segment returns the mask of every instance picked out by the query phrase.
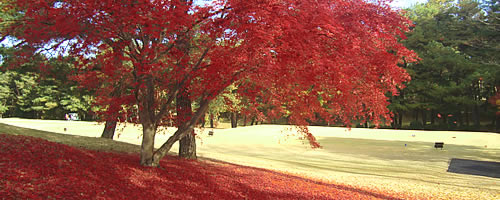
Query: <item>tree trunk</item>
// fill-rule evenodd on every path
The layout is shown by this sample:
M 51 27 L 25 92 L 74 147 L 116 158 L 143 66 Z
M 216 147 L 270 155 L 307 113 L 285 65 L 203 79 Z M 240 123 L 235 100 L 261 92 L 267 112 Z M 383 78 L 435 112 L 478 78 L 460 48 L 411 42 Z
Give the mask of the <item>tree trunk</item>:
M 214 118 L 213 114 L 210 114 L 210 128 L 215 128 L 214 125 Z
M 237 119 L 238 121 L 237 117 L 237 113 L 233 112 L 231 112 L 230 117 L 231 122 L 231 126 L 232 128 L 236 128 L 237 126 Z
M 391 123 L 392 128 L 396 129 L 397 127 L 397 122 L 398 114 L 395 112 L 393 119 Z
M 193 130 L 196 123 L 207 110 L 208 108 L 208 101 L 203 101 L 200 103 L 200 107 L 188 123 L 181 125 L 177 131 L 154 153 L 153 160 L 153 166 L 158 166 L 161 159 L 162 158 L 166 155 L 176 141 L 178 141 L 184 137 L 188 134 L 191 134 L 191 130 Z
M 246 126 L 247 124 L 247 117 L 245 114 L 243 117 L 243 126 Z
M 466 126 L 470 126 L 469 114 L 469 110 L 466 106 L 465 115 L 465 120 Z
M 402 112 L 401 112 L 398 117 L 399 117 L 398 121 L 399 123 L 399 127 L 401 130 L 403 122 L 403 117 L 404 113 Z
M 113 139 L 117 123 L 117 121 L 113 120 L 109 120 L 105 122 L 105 126 L 103 132 L 101 136 L 101 138 Z
M 196 150 L 196 142 L 195 137 L 194 130 L 191 130 L 190 133 L 189 133 L 179 141 L 179 157 L 181 157 L 187 159 L 197 159 Z
M 476 103 L 476 105 L 474 105 L 473 111 L 474 125 L 476 128 L 480 128 L 480 112 L 479 107 Z
M 436 112 L 433 110 L 431 110 L 431 117 L 430 121 L 431 125 L 434 125 Z
M 255 121 L 255 118 L 256 117 L 252 118 L 250 125 L 252 125 L 250 126 L 254 125 Z
M 153 161 L 154 145 L 154 141 L 156 130 L 156 125 L 152 123 L 148 122 L 142 122 L 143 130 L 143 137 L 141 145 L 141 152 L 140 164 L 144 166 L 155 166 Z
M 422 109 L 421 113 L 422 115 L 422 123 L 424 130 L 426 125 L 427 119 L 427 117 L 425 109 Z
M 189 120 L 190 121 L 193 114 L 192 112 L 191 101 L 189 98 L 189 94 L 185 90 L 181 90 L 177 95 L 176 99 L 177 119 L 177 125 L 179 128 L 182 124 L 186 124 Z M 194 133 L 194 129 L 192 129 L 189 134 L 179 140 L 179 157 L 190 159 L 197 159 L 196 152 L 196 143 Z
M 498 113 L 496 116 L 496 132 L 499 133 L 500 133 L 500 116 Z
M 144 87 L 139 90 L 137 95 L 139 98 L 139 115 L 140 119 L 143 129 L 143 137 L 141 147 L 140 157 L 140 161 L 141 165 L 146 166 L 154 166 L 153 158 L 154 148 L 154 140 L 157 128 L 157 124 L 155 120 L 154 105 L 154 99 L 155 93 L 153 79 L 150 75 L 144 78 Z
M 205 119 L 205 115 L 203 115 L 201 119 L 201 123 L 200 124 L 203 129 L 205 126 L 206 120 Z
M 457 116 L 458 125 L 462 128 L 464 124 L 463 121 L 463 113 L 462 115 L 461 111 L 459 111 L 456 116 Z

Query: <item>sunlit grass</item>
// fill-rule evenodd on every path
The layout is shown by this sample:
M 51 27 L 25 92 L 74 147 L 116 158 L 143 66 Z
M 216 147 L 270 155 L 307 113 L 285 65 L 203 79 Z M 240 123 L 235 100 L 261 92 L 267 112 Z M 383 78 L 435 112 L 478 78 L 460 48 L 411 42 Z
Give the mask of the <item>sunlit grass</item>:
M 198 155 L 203 159 L 215 159 L 233 163 L 282 171 L 325 181 L 345 184 L 357 187 L 372 187 L 400 192 L 418 193 L 432 196 L 444 193 L 456 197 L 473 194 L 475 198 L 486 199 L 496 198 L 500 189 L 500 181 L 494 178 L 450 173 L 446 172 L 451 158 L 493 161 L 500 161 L 499 134 L 489 133 L 445 132 L 359 129 L 346 130 L 339 128 L 311 127 L 311 131 L 316 135 L 323 148 L 319 149 L 311 149 L 306 141 L 301 139 L 294 131 L 286 130 L 286 126 L 268 125 L 235 128 L 233 129 L 215 129 L 215 136 L 207 136 L 208 128 L 198 131 Z M 48 140 L 85 148 L 105 151 L 139 152 L 140 128 L 130 125 L 119 129 L 115 141 L 98 138 L 104 126 L 91 122 L 43 121 L 19 119 L 17 125 L 58 132 L 66 134 L 60 134 L 12 127 L 0 124 L 0 133 L 18 134 L 44 138 Z M 157 135 L 155 146 L 161 145 L 175 129 L 169 128 L 165 132 Z M 433 147 L 435 141 L 445 141 L 445 148 L 441 150 Z M 170 153 L 176 153 L 176 144 Z M 62 130 L 67 126 L 67 131 Z M 68 134 L 81 135 L 72 136 Z

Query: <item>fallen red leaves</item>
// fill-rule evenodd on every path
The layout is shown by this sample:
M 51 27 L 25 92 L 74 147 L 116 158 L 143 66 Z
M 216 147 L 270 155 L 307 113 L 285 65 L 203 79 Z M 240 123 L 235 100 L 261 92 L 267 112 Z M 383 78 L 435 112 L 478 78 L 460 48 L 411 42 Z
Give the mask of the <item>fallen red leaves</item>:
M 77 148 L 32 137 L 0 134 L 0 197 L 6 197 L 10 199 L 397 199 L 378 192 L 356 189 L 344 186 L 324 183 L 266 170 L 229 164 L 185 160 L 167 156 L 161 163 L 162 168 L 146 168 L 139 165 L 139 155 L 92 151 Z

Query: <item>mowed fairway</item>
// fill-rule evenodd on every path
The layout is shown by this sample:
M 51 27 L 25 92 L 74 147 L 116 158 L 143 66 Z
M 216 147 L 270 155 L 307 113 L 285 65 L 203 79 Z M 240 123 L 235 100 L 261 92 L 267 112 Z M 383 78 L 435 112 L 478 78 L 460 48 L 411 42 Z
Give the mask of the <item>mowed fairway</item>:
M 208 136 L 207 132 L 211 129 L 198 130 L 198 155 L 204 159 L 215 159 L 237 164 L 269 169 L 295 174 L 306 177 L 361 188 L 375 188 L 393 192 L 409 194 L 409 196 L 426 197 L 433 199 L 500 199 L 500 179 L 481 176 L 459 174 L 446 172 L 451 158 L 500 162 L 500 134 L 490 133 L 423 131 L 356 129 L 349 131 L 343 128 L 321 127 L 310 127 L 311 132 L 316 136 L 323 148 L 319 149 L 311 149 L 306 140 L 302 140 L 290 126 L 268 125 L 260 125 L 233 129 L 214 129 L 214 136 Z M 93 137 L 99 137 L 104 125 L 90 122 L 12 119 L 0 119 L 0 123 L 60 133 Z M 140 127 L 128 125 L 125 128 L 121 127 L 114 140 L 140 145 Z M 171 128 L 158 135 L 155 146 L 160 146 L 175 129 Z M 433 148 L 435 141 L 445 142 L 443 150 Z

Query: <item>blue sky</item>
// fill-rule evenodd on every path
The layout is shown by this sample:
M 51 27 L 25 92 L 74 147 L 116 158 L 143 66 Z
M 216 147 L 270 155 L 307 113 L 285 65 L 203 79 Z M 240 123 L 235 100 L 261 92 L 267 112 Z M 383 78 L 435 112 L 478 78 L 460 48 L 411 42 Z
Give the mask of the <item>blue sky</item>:
M 394 7 L 401 8 L 407 8 L 412 6 L 416 4 L 417 3 L 423 3 L 428 1 L 426 0 L 393 0 L 393 3 L 390 4 Z M 195 4 L 202 5 L 203 5 L 211 1 L 212 0 L 195 0 Z
M 423 3 L 428 1 L 426 0 L 395 0 L 390 4 L 394 7 L 401 8 L 407 8 L 412 6 L 416 4 L 417 3 Z

